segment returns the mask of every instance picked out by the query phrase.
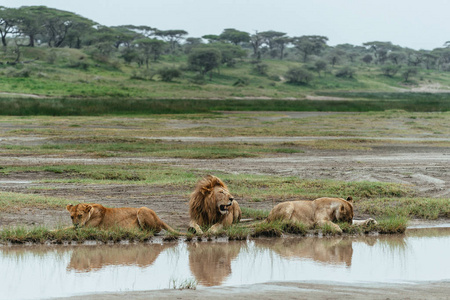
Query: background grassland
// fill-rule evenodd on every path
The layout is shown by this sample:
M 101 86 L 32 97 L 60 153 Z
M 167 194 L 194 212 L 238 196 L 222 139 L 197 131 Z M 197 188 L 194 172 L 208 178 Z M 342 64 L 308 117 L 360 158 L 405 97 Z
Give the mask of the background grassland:
M 126 144 L 145 145 L 151 148 L 163 145 L 163 140 L 155 141 L 148 141 L 144 139 L 155 139 L 162 137 L 242 137 L 250 136 L 261 137 L 336 137 L 346 139 L 342 141 L 336 140 L 332 141 L 338 143 L 357 144 L 364 146 L 376 145 L 376 140 L 387 138 L 441 137 L 446 138 L 450 133 L 450 112 L 435 113 L 423 112 L 409 112 L 393 110 L 382 112 L 350 113 L 343 113 L 324 115 L 307 115 L 291 116 L 289 112 L 233 113 L 226 113 L 182 115 L 170 114 L 161 115 L 85 116 L 77 117 L 73 116 L 63 117 L 37 116 L 12 117 L 6 116 L 0 118 L 0 133 L 5 137 L 44 137 L 51 138 L 47 144 L 48 148 L 57 146 L 68 147 L 72 144 L 80 144 L 71 147 L 87 148 L 91 144 Z M 310 145 L 315 144 L 299 142 L 285 144 L 285 146 Z M 314 142 L 318 145 L 331 142 L 327 140 Z M 239 144 L 250 146 L 251 142 L 245 140 Z M 172 143 L 172 147 L 176 147 L 176 143 Z M 228 144 L 224 138 L 224 145 Z
M 224 66 L 214 72 L 212 80 L 195 81 L 196 73 L 187 70 L 187 56 L 182 54 L 178 58 L 170 55 L 162 56 L 160 61 L 152 63 L 149 70 L 132 65 L 124 64 L 119 58 L 112 58 L 102 61 L 96 60 L 82 50 L 72 49 L 22 48 L 23 59 L 32 62 L 13 66 L 0 65 L 0 74 L 2 78 L 1 89 L 4 94 L 0 94 L 0 115 L 84 115 L 158 113 L 189 113 L 222 110 L 237 110 L 250 111 L 267 110 L 302 111 L 381 111 L 389 109 L 401 109 L 411 111 L 449 111 L 449 97 L 447 91 L 450 84 L 450 73 L 436 70 L 432 72 L 423 71 L 416 85 L 408 86 L 403 83 L 400 76 L 391 78 L 381 75 L 380 67 L 354 65 L 357 75 L 353 78 L 339 78 L 333 75 L 338 68 L 332 68 L 321 76 L 315 76 L 314 80 L 305 85 L 295 85 L 287 83 L 284 77 L 290 67 L 304 65 L 295 61 L 264 59 L 263 63 L 269 67 L 266 75 L 255 73 L 253 59 L 240 59 L 231 67 Z M 168 67 L 183 70 L 183 76 L 171 82 L 163 82 L 157 75 L 149 79 L 136 79 L 135 73 L 155 73 L 159 70 Z M 432 91 L 439 93 L 410 93 L 411 87 L 429 85 L 441 87 Z M 307 95 L 321 95 L 339 97 L 342 100 L 322 101 L 305 101 Z M 40 96 L 45 98 L 22 99 L 17 96 L 25 94 Z M 245 81 L 245 85 L 235 85 L 240 81 Z

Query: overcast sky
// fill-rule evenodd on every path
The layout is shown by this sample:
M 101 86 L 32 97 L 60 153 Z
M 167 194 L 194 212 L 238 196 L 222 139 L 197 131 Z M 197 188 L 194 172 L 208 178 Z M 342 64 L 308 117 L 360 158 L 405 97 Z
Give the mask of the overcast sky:
M 401 46 L 416 49 L 432 49 L 443 46 L 446 41 L 450 41 L 450 0 L 276 0 L 43 0 L 39 1 L 27 0 L 0 0 L 0 5 L 8 7 L 43 5 L 73 12 L 107 26 L 130 24 L 135 25 L 146 25 L 163 30 L 174 29 L 182 29 L 187 31 L 189 37 L 200 37 L 206 34 L 220 34 L 224 28 L 233 28 L 251 33 L 270 30 L 285 32 L 289 36 L 314 35 L 323 35 L 329 38 L 328 44 L 333 46 L 338 44 L 347 43 L 358 45 L 370 41 L 388 41 Z

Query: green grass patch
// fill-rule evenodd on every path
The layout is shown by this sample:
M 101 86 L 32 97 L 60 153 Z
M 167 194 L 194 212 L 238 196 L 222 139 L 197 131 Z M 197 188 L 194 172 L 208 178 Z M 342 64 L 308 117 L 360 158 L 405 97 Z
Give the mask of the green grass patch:
M 0 212 L 3 211 L 19 210 L 25 208 L 51 209 L 57 209 L 65 206 L 71 203 L 69 200 L 60 198 L 43 196 L 38 195 L 34 194 L 25 194 L 10 192 L 6 192 L 0 191 Z
M 88 241 L 98 241 L 103 243 L 112 242 L 128 241 L 145 242 L 152 238 L 154 235 L 152 231 L 145 231 L 137 229 L 133 230 L 130 229 L 116 228 L 108 230 L 102 230 L 92 227 L 88 227 L 77 229 L 71 229 L 49 230 L 43 227 L 26 228 L 24 227 L 17 227 L 15 228 L 8 228 L 0 231 L 0 242 L 5 243 L 21 244 L 26 243 L 45 243 L 47 242 L 59 244 L 66 242 L 73 242 L 82 243 Z
M 395 183 L 373 182 L 365 181 L 351 182 L 328 180 L 306 180 L 295 177 L 287 177 L 263 175 L 239 174 L 232 174 L 200 170 L 188 170 L 184 168 L 171 166 L 164 164 L 125 164 L 121 165 L 63 165 L 24 167 L 11 167 L 7 166 L 0 170 L 3 174 L 26 172 L 52 172 L 59 175 L 65 175 L 58 179 L 49 179 L 44 182 L 75 183 L 82 183 L 86 184 L 93 183 L 99 184 L 120 183 L 127 184 L 170 185 L 190 192 L 199 179 L 209 173 L 214 174 L 226 182 L 231 192 L 235 197 L 257 199 L 257 202 L 272 201 L 278 202 L 283 199 L 291 199 L 304 200 L 322 197 L 337 197 L 346 198 L 351 195 L 354 199 L 369 198 L 395 198 L 412 196 L 414 193 L 410 186 Z
M 231 192 L 236 196 L 250 196 L 253 198 L 260 198 L 266 201 L 274 199 L 278 202 L 282 199 L 293 199 L 302 200 L 313 199 L 321 197 L 337 197 L 346 198 L 349 196 L 356 198 L 389 197 L 402 197 L 414 194 L 411 187 L 402 184 L 364 181 L 358 182 L 349 182 L 329 180 L 304 180 L 297 177 L 284 177 L 260 175 L 241 174 L 236 175 L 225 174 L 218 176 L 223 179 L 231 189 Z
M 243 227 L 243 226 L 239 224 L 235 224 L 225 229 L 223 233 L 227 236 L 229 240 L 246 240 L 248 237 L 250 233 L 250 232 L 249 228 Z
M 270 211 L 266 210 L 254 209 L 246 207 L 241 207 L 242 215 L 242 219 L 249 218 L 256 220 L 262 220 L 268 217 Z
M 260 222 L 253 225 L 251 236 L 254 237 L 280 237 L 283 233 L 287 233 L 301 235 L 306 235 L 308 232 L 308 228 L 306 225 L 296 222 L 278 220 L 273 222 Z
M 368 200 L 357 201 L 355 205 L 360 213 L 366 214 L 377 217 L 380 216 L 393 216 L 422 219 L 435 220 L 441 218 L 450 218 L 450 203 L 449 199 L 441 198 L 411 198 L 407 197 L 395 198 L 389 198 L 383 197 L 381 198 L 375 198 Z
M 197 159 L 217 159 L 246 158 L 282 153 L 288 154 L 304 152 L 301 145 L 284 147 L 279 144 L 256 144 L 225 142 L 210 143 L 198 142 L 188 142 L 166 141 L 150 139 L 126 139 L 112 138 L 108 139 L 102 138 L 91 138 L 89 139 L 75 139 L 55 140 L 56 144 L 47 144 L 32 146 L 34 147 L 19 145 L 6 145 L 0 146 L 0 149 L 8 150 L 16 154 L 21 153 L 25 154 L 46 155 L 54 155 L 66 153 L 99 157 L 141 156 L 162 157 Z

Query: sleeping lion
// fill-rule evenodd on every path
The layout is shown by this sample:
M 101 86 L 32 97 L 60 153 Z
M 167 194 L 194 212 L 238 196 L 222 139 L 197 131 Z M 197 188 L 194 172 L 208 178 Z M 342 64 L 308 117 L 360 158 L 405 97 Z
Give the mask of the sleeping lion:
M 347 200 L 340 198 L 319 198 L 312 201 L 308 201 L 304 200 L 283 202 L 276 205 L 271 211 L 267 219 L 268 223 L 277 220 L 286 220 L 299 222 L 311 227 L 317 225 L 321 226 L 327 224 L 333 227 L 338 232 L 342 232 L 341 228 L 333 222 L 337 221 L 346 222 L 352 225 L 353 219 L 353 210 L 352 197 L 348 197 Z
M 86 226 L 97 227 L 101 229 L 110 229 L 114 227 L 118 227 L 130 229 L 137 228 L 152 230 L 159 233 L 162 229 L 179 234 L 179 233 L 161 220 L 154 211 L 146 207 L 136 208 L 127 207 L 119 208 L 108 208 L 98 204 L 90 204 L 82 203 L 75 205 L 67 205 L 66 208 L 69 212 L 71 216 L 72 222 L 75 228 Z

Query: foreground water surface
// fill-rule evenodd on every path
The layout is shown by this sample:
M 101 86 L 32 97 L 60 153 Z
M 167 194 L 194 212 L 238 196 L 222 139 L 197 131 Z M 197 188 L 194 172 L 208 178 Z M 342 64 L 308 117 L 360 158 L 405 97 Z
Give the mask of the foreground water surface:
M 248 284 L 271 282 L 320 281 L 353 283 L 358 282 L 372 283 L 417 282 L 450 280 L 450 260 L 448 256 L 450 245 L 450 227 L 408 229 L 405 235 L 383 236 L 316 238 L 318 237 L 262 239 L 238 242 L 214 242 L 119 245 L 84 246 L 42 246 L 0 247 L 0 299 L 37 299 L 97 293 L 153 290 L 180 287 L 196 282 L 198 289 L 214 286 L 236 286 Z

